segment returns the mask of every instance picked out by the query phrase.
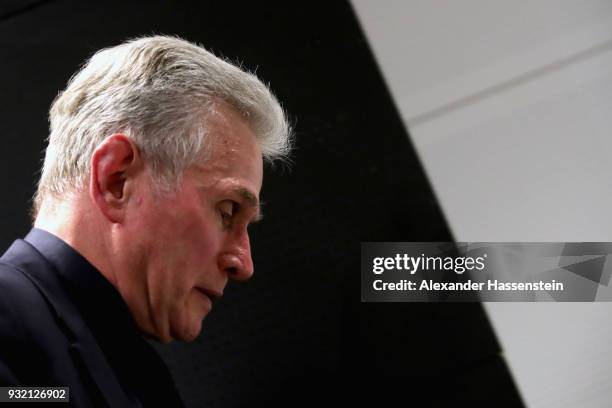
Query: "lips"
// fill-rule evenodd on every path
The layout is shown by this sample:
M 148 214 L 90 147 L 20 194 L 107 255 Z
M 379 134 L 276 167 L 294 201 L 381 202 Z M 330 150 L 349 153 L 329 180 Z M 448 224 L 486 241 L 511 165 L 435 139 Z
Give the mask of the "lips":
M 200 287 L 196 287 L 195 289 L 204 294 L 210 299 L 213 303 L 219 299 L 223 294 L 222 292 L 219 292 L 205 288 Z

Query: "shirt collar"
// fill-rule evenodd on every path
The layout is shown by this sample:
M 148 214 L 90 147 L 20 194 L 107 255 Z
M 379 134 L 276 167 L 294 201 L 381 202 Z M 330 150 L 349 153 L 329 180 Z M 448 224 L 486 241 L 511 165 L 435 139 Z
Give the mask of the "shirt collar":
M 130 331 L 136 331 L 135 325 L 126 304 L 115 287 L 83 256 L 63 240 L 48 232 L 34 227 L 24 239 L 37 249 L 55 269 L 68 295 L 82 315 L 87 324 L 96 336 L 104 336 L 111 332 L 117 333 L 117 329 L 121 326 Z

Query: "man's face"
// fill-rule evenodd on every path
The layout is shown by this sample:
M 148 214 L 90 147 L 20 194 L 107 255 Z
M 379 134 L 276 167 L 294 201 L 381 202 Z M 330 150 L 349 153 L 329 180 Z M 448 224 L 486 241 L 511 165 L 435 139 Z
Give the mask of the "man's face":
M 259 217 L 258 198 L 262 183 L 263 168 L 261 151 L 251 130 L 235 111 L 221 104 L 209 118 L 209 129 L 215 145 L 212 158 L 202 164 L 192 166 L 185 171 L 178 192 L 165 194 L 155 193 L 149 174 L 135 182 L 136 197 L 132 202 L 130 210 L 133 221 L 126 223 L 122 241 L 126 246 L 120 249 L 130 265 L 129 280 L 120 289 L 141 329 L 165 341 L 175 338 L 186 341 L 194 340 L 200 332 L 203 318 L 210 312 L 214 300 L 221 295 L 229 279 L 244 280 L 251 277 L 253 270 L 247 226 Z

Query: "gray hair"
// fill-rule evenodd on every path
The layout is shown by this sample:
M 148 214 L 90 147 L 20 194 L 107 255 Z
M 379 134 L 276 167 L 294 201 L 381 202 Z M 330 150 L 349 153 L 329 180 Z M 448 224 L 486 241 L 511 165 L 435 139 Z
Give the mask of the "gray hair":
M 280 104 L 268 88 L 253 74 L 245 71 L 217 57 L 200 46 L 176 37 L 155 36 L 134 39 L 114 47 L 103 49 L 94 54 L 70 80 L 65 90 L 59 93 L 49 111 L 50 133 L 41 176 L 34 199 L 33 216 L 37 214 L 43 200 L 50 195 L 57 198 L 84 187 L 89 175 L 91 157 L 96 147 L 108 136 L 114 133 L 124 133 L 134 141 L 147 161 L 160 184 L 170 186 L 178 181 L 183 171 L 210 150 L 210 140 L 206 136 L 206 116 L 218 101 L 226 102 L 245 119 L 255 133 L 265 160 L 286 159 L 291 148 L 291 130 Z

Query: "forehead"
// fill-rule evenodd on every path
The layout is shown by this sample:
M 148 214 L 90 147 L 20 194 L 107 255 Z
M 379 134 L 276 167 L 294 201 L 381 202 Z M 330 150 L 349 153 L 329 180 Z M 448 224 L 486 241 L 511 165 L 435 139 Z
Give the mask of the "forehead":
M 224 103 L 218 103 L 212 110 L 207 118 L 207 136 L 210 140 L 210 149 L 207 159 L 203 162 L 195 165 L 196 174 L 206 186 L 214 184 L 220 187 L 237 190 L 244 199 L 257 198 L 261 187 L 263 175 L 263 162 L 261 150 L 255 135 L 248 123 L 232 108 Z

